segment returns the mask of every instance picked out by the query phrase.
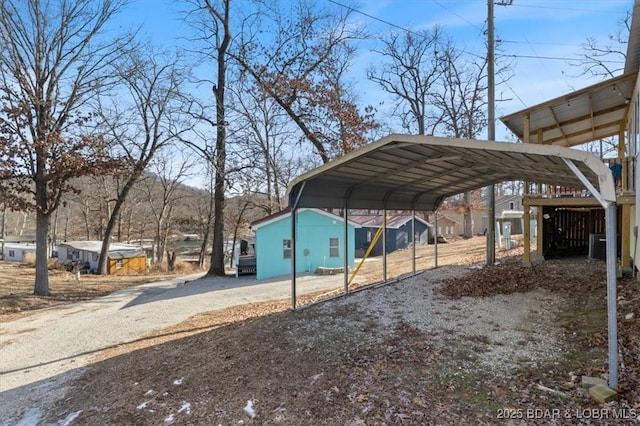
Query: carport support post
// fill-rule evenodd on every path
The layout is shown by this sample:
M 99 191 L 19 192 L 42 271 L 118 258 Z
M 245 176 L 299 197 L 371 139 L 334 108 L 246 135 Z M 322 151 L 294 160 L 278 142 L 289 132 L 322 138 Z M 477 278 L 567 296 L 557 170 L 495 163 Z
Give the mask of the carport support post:
M 346 296 L 349 292 L 348 286 L 349 282 L 348 276 L 349 270 L 349 263 L 348 240 L 348 214 L 347 203 L 345 199 L 344 206 L 343 214 L 344 226 L 344 293 Z
M 297 208 L 291 208 L 291 309 L 295 311 L 296 309 L 296 214 Z
M 412 273 L 414 273 L 415 275 L 416 269 L 416 236 L 415 215 L 415 210 L 412 210 Z
M 617 308 L 616 268 L 617 252 L 616 219 L 616 203 L 610 203 L 606 208 L 605 213 L 606 235 L 606 252 L 607 274 L 607 293 L 608 315 L 608 339 L 609 361 L 609 387 L 615 389 L 618 383 L 618 375 Z
M 438 222 L 437 211 L 436 209 L 435 216 L 435 223 L 434 244 L 434 254 L 435 266 L 433 267 L 437 268 L 438 266 L 438 232 L 439 234 L 438 227 Z
M 383 210 L 383 225 L 382 240 L 383 262 L 383 282 L 387 282 L 387 262 L 386 237 L 387 231 L 386 233 L 387 223 L 387 212 L 386 207 Z

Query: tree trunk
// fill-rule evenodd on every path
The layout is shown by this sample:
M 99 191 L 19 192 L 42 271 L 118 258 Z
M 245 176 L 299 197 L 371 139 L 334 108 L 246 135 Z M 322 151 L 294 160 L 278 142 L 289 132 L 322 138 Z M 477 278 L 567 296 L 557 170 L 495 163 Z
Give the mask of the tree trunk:
M 118 196 L 116 200 L 104 233 L 98 268 L 98 274 L 105 275 L 108 273 L 108 254 L 111 237 L 115 228 L 118 216 L 129 192 L 144 169 L 144 167 L 141 168 L 143 169 L 135 171 L 131 178 L 127 182 Z
M 203 233 L 203 238 L 199 255 L 198 260 L 198 265 L 200 269 L 204 269 L 206 253 L 208 238 L 209 240 L 209 230 L 210 229 L 206 228 Z
M 471 192 L 464 192 L 464 231 L 463 238 L 472 238 L 473 234 L 471 203 Z
M 167 260 L 168 270 L 172 273 L 175 269 L 176 255 L 175 251 L 167 251 Z
M 37 212 L 36 227 L 36 257 L 35 280 L 34 295 L 43 296 L 48 296 L 50 295 L 48 275 L 48 240 L 49 216 L 39 211 Z
M 224 34 L 217 53 L 217 84 L 213 87 L 213 91 L 216 103 L 216 155 L 214 191 L 214 216 L 213 237 L 211 262 L 207 276 L 225 276 L 224 253 L 224 219 L 225 197 L 224 193 L 226 166 L 226 137 L 225 100 L 227 52 L 231 39 L 231 34 L 229 26 L 230 0 L 224 0 L 224 16 L 219 17 L 224 29 Z

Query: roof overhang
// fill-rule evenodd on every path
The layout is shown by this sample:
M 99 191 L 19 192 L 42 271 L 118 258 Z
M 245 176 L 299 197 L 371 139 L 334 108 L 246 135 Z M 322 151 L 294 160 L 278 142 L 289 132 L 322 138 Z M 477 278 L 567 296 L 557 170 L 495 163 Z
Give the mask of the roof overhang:
M 591 153 L 557 146 L 551 146 L 443 138 L 428 136 L 390 135 L 311 171 L 293 180 L 287 191 L 290 207 L 348 208 L 353 209 L 382 209 L 435 211 L 446 197 L 502 182 L 518 180 L 587 189 L 597 192 L 601 202 L 610 203 L 616 201 L 613 178 L 609 168 Z
M 637 71 L 640 67 L 640 1 L 636 0 L 634 2 L 633 10 L 631 11 L 632 19 L 628 44 L 627 49 L 624 72 L 629 73 Z
M 637 77 L 637 70 L 599 83 L 542 103 L 503 117 L 500 120 L 523 142 L 571 147 L 613 136 L 618 135 L 624 130 Z M 529 120 L 527 133 L 527 119 Z

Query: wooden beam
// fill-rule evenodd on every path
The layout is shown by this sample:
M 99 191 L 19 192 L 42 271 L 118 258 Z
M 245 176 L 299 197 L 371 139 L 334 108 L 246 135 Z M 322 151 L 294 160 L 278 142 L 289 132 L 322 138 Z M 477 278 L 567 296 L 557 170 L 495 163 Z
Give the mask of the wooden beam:
M 528 205 L 524 206 L 523 227 L 523 240 L 524 245 L 523 260 L 523 266 L 531 266 L 531 248 L 530 241 L 531 237 L 530 214 L 530 210 Z
M 500 118 L 503 122 L 512 120 L 528 113 L 529 114 L 544 110 L 550 106 L 553 106 L 557 104 L 566 104 L 585 94 L 591 94 L 597 91 L 610 88 L 613 89 L 613 87 L 627 82 L 635 82 L 637 76 L 637 72 L 633 72 L 622 76 L 607 80 L 602 82 L 570 93 L 550 100 L 534 106 Z
M 547 145 L 556 144 L 563 141 L 575 139 L 580 137 L 584 137 L 577 142 L 570 142 L 568 146 L 574 146 L 590 142 L 596 139 L 618 135 L 618 130 L 621 120 L 614 120 L 588 129 L 585 129 L 567 134 L 565 134 L 561 137 L 549 138 L 540 143 Z M 554 130 L 555 126 L 548 130 Z M 598 134 L 599 130 L 604 132 Z M 588 138 L 583 136 L 588 135 Z M 566 123 L 562 124 L 566 126 Z
M 622 220 L 621 237 L 621 251 L 620 255 L 622 268 L 629 268 L 631 264 L 630 261 L 630 252 L 631 230 L 631 210 L 629 204 L 622 204 L 622 215 L 621 222 Z
M 625 120 L 620 122 L 620 125 L 618 135 L 618 158 L 624 158 L 626 149 L 625 144 L 625 142 L 626 118 Z
M 532 206 L 554 206 L 561 207 L 559 206 L 568 207 L 601 207 L 601 205 L 595 198 L 591 197 L 584 197 L 550 198 L 541 198 L 529 197 L 526 203 Z
M 537 253 L 536 261 L 543 261 L 544 259 L 543 252 L 542 247 L 543 249 L 543 210 L 540 205 L 537 210 L 537 224 L 536 247 L 536 255 Z
M 562 127 L 562 126 L 558 120 L 554 110 L 553 107 L 549 107 L 549 112 L 550 112 L 555 124 L 553 128 L 557 128 L 561 135 L 561 139 L 564 141 L 564 145 L 566 146 L 570 145 L 567 138 Z M 541 134 L 540 129 L 538 129 L 538 134 L 540 135 Z M 544 141 L 540 141 L 539 143 L 544 143 Z

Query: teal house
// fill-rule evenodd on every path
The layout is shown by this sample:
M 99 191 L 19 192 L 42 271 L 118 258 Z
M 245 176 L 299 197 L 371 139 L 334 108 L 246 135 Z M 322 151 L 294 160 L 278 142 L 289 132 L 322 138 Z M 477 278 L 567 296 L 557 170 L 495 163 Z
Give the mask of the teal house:
M 344 266 L 345 253 L 344 248 L 344 218 L 319 209 L 303 208 L 298 210 L 296 214 L 297 225 L 296 252 L 296 273 L 314 272 L 317 267 L 340 268 Z M 291 212 L 287 209 L 253 222 L 250 227 L 255 231 L 256 274 L 258 280 L 291 274 Z M 355 227 L 352 222 L 348 220 L 348 250 L 346 254 L 350 268 L 354 267 L 354 243 Z

